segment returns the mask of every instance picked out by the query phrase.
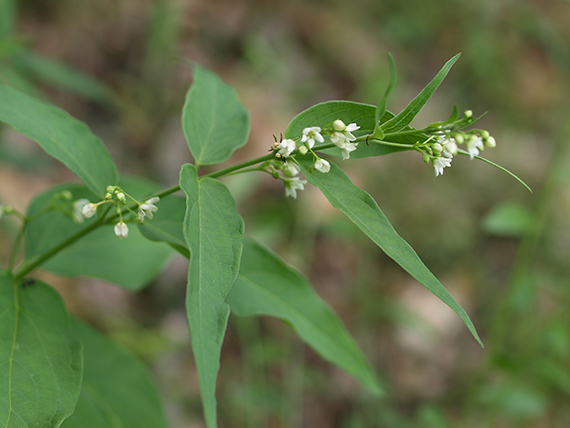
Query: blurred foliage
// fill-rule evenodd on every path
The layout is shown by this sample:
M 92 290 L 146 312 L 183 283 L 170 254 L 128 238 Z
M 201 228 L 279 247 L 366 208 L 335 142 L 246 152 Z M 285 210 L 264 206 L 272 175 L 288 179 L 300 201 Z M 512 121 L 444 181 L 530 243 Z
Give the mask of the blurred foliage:
M 354 167 L 347 161 L 352 178 L 370 192 L 399 231 L 471 315 L 487 346 L 482 350 L 441 303 L 436 302 L 309 188 L 295 201 L 283 199 L 281 185 L 257 176 L 227 179 L 245 217 L 248 233 L 270 244 L 307 273 L 320 294 L 336 309 L 383 378 L 389 395 L 378 401 L 299 343 L 287 327 L 273 320 L 232 319 L 222 356 L 219 391 L 221 427 L 425 427 L 570 427 L 570 180 L 569 150 L 570 4 L 563 0 L 505 2 L 452 0 L 423 1 L 259 0 L 86 0 L 82 1 L 2 0 L 0 18 L 0 81 L 43 95 L 85 121 L 108 142 L 122 169 L 172 185 L 177 182 L 178 166 L 187 160 L 178 113 L 189 83 L 192 61 L 213 69 L 234 86 L 252 113 L 251 141 L 237 156 L 262 155 L 296 113 L 316 102 L 334 98 L 377 103 L 389 80 L 387 51 L 396 57 L 399 79 L 387 107 L 393 111 L 405 105 L 450 57 L 462 51 L 462 58 L 417 120 L 418 126 L 448 116 L 455 101 L 478 114 L 488 111 L 481 123 L 499 142 L 489 158 L 513 171 L 530 184 L 533 194 L 499 171 L 460 159 L 437 180 L 415 153 L 394 154 Z M 72 292 L 70 308 L 107 329 L 112 336 L 146 358 L 157 372 L 174 427 L 188 426 L 201 419 L 196 376 L 187 346 L 187 326 L 179 321 L 184 281 L 174 265 L 155 284 L 119 308 L 93 305 L 94 297 Z M 2 134 L 1 169 L 41 175 L 38 154 L 21 151 L 14 135 Z M 17 204 L 29 199 L 27 181 L 2 173 L 2 201 Z M 146 350 L 124 333 L 144 331 L 143 326 L 153 333 Z M 115 310 L 133 321 L 117 323 Z M 60 179 L 43 173 L 42 181 Z

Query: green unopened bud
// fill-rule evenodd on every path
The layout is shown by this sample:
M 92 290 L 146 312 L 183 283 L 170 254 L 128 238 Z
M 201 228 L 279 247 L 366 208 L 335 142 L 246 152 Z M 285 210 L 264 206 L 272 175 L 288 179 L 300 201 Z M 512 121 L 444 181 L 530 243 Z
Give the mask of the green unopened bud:
M 440 143 L 434 143 L 432 146 L 433 154 L 437 156 L 441 155 L 442 151 L 443 153 L 443 148 Z
M 121 208 L 117 206 L 115 209 L 115 213 L 118 215 L 122 214 L 121 213 Z
M 464 135 L 460 133 L 456 133 L 458 134 L 454 134 L 453 137 L 455 140 L 457 144 L 463 144 L 464 142 Z
M 481 136 L 484 140 L 489 138 L 490 136 L 489 132 L 485 130 L 482 130 L 480 134 Z
M 109 185 L 108 187 L 107 185 L 106 192 L 109 193 L 113 193 L 115 189 L 115 186 L 113 186 Z
M 484 145 L 487 147 L 491 148 L 496 147 L 496 140 L 491 136 L 487 137 L 489 138 L 484 139 Z
M 112 198 L 112 194 L 110 193 L 106 193 L 105 196 L 105 200 L 111 200 Z
M 427 153 L 423 153 L 422 158 L 423 162 L 425 163 L 429 163 L 430 161 L 430 157 Z
M 71 192 L 67 190 L 65 190 L 60 193 L 62 199 L 63 199 L 68 201 L 72 199 L 73 197 Z
M 466 110 L 464 114 L 464 118 L 468 119 L 472 117 L 473 116 L 473 112 L 470 110 Z
M 124 194 L 125 193 L 120 192 L 118 193 L 117 194 L 117 198 L 120 202 L 124 204 L 125 202 L 126 204 L 126 198 Z
M 301 155 L 305 155 L 308 151 L 308 150 L 307 146 L 303 145 L 302 145 L 298 148 L 298 152 L 299 151 Z

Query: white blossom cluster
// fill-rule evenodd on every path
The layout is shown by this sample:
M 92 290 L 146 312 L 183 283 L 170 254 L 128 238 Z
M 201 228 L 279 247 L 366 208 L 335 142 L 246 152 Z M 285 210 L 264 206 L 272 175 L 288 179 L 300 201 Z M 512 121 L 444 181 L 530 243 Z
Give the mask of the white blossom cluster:
M 328 173 L 331 168 L 329 161 L 319 157 L 313 150 L 316 143 L 324 143 L 325 140 L 322 134 L 329 135 L 332 143 L 341 150 L 343 160 L 350 159 L 350 153 L 357 149 L 358 143 L 355 143 L 356 137 L 351 133 L 361 128 L 355 123 L 351 123 L 347 126 L 342 120 L 337 119 L 328 127 L 324 130 L 320 127 L 316 126 L 304 128 L 299 140 L 299 147 L 294 139 L 283 139 L 272 146 L 272 150 L 276 151 L 276 157 L 282 159 L 290 158 L 296 150 L 302 155 L 311 152 L 314 157 L 313 169 L 322 173 Z M 297 177 L 299 170 L 293 158 L 293 163 L 286 159 L 281 168 L 286 177 L 275 177 L 282 179 L 285 184 L 285 190 L 286 196 L 296 197 L 296 190 L 304 190 L 304 185 L 307 182 Z
M 114 227 L 114 231 L 117 237 L 121 239 L 127 238 L 129 230 L 127 225 L 123 220 L 123 208 L 127 209 L 139 223 L 143 223 L 146 217 L 153 220 L 153 215 L 158 209 L 155 204 L 161 199 L 156 196 L 149 199 L 141 203 L 127 194 L 117 186 L 108 186 L 104 201 L 93 203 L 86 199 L 79 199 L 73 203 L 72 218 L 77 223 L 83 223 L 84 219 L 93 217 L 97 212 L 98 207 L 103 204 L 110 203 L 115 203 L 115 211 L 120 220 Z M 135 203 L 138 207 L 138 211 L 134 212 L 130 207 L 126 206 L 127 201 L 127 197 Z

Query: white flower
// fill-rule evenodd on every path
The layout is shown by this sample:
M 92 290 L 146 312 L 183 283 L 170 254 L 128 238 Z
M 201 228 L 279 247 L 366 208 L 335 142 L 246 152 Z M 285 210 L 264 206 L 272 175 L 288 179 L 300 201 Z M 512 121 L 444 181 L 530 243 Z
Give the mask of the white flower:
M 123 222 L 121 221 L 115 225 L 114 229 L 115 233 L 120 239 L 127 238 L 128 234 L 128 226 Z
M 286 157 L 290 156 L 292 152 L 296 149 L 296 144 L 293 140 L 289 139 L 283 139 L 276 147 L 280 149 L 278 153 L 283 156 Z
M 157 211 L 158 209 L 154 204 L 158 202 L 159 202 L 160 198 L 158 197 L 154 197 L 149 199 L 139 206 L 138 215 L 141 222 L 144 220 L 145 215 L 149 217 L 148 218 L 152 220 L 153 218 L 153 213 Z
M 82 211 L 85 205 L 90 203 L 89 200 L 85 199 L 79 199 L 73 203 L 73 206 L 72 219 L 75 223 L 82 224 L 84 221 L 84 217 Z
M 307 182 L 307 181 L 299 179 L 298 177 L 295 177 L 286 181 L 285 182 L 285 193 L 287 197 L 292 196 L 290 197 L 296 198 L 297 196 L 296 191 L 299 190 L 304 190 L 304 186 Z
M 470 157 L 472 160 L 475 156 L 479 155 L 479 150 L 484 148 L 484 146 L 483 141 L 481 137 L 477 137 L 473 136 L 470 139 L 469 137 L 465 143 L 466 147 Z
M 346 160 L 350 158 L 350 152 L 356 150 L 358 143 L 343 142 L 342 144 L 337 144 L 337 145 L 341 150 L 343 160 Z
M 299 174 L 300 171 L 297 165 L 293 163 L 285 162 L 283 165 L 283 171 L 285 175 L 289 177 L 293 177 Z
M 443 147 L 443 153 L 442 151 L 443 156 L 450 159 L 455 155 L 457 154 L 458 150 L 456 143 L 454 139 L 448 139 L 441 142 Z
M 315 169 L 321 172 L 322 173 L 328 173 L 330 170 L 330 164 L 327 160 L 320 158 L 314 164 Z
M 445 157 L 439 157 L 435 159 L 433 159 L 433 163 L 435 174 L 436 177 L 443 174 L 445 166 L 446 167 L 450 167 L 452 159 Z
M 315 140 L 321 143 L 324 142 L 324 139 L 320 133 L 322 129 L 319 127 L 308 127 L 303 130 L 303 134 L 301 140 L 302 144 L 306 142 L 309 149 L 313 148 L 314 144 L 315 144 Z
M 89 202 L 88 200 L 83 206 L 81 210 L 83 217 L 88 218 L 89 218 L 96 214 L 97 209 L 97 205 Z

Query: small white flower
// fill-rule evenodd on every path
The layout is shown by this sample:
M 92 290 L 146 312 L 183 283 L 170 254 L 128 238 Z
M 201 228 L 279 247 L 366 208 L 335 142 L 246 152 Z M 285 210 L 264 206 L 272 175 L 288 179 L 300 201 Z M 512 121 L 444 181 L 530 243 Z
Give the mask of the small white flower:
M 116 236 L 120 238 L 120 239 L 127 238 L 128 234 L 128 227 L 125 223 L 121 221 L 115 225 L 114 229 Z
M 321 172 L 322 173 L 328 173 L 330 170 L 330 164 L 327 160 L 320 158 L 314 164 L 315 169 Z
M 285 162 L 283 166 L 283 171 L 285 175 L 289 177 L 293 177 L 299 174 L 300 171 L 298 166 L 296 164 L 288 162 Z
M 333 129 L 338 132 L 333 133 L 333 134 L 341 133 L 344 137 L 347 142 L 353 141 L 357 138 L 351 133 L 357 130 L 361 127 L 355 124 L 357 123 L 351 123 L 346 126 L 342 120 L 338 119 L 333 122 Z M 331 134 L 331 141 L 336 144 L 333 140 L 333 136 Z M 336 139 L 340 138 L 337 134 Z
M 299 190 L 304 190 L 304 186 L 307 182 L 307 181 L 299 179 L 298 177 L 295 177 L 286 181 L 285 182 L 285 193 L 288 198 L 290 196 L 296 199 L 297 195 L 296 191 Z
M 338 147 L 341 149 L 343 160 L 346 160 L 350 158 L 350 152 L 351 152 L 357 149 L 357 147 L 358 143 L 353 143 L 346 141 L 342 140 L 338 143 L 334 141 L 332 142 Z M 334 135 L 335 134 L 331 135 L 331 140 Z
M 82 224 L 84 221 L 84 217 L 82 211 L 85 205 L 90 203 L 89 200 L 85 199 L 79 199 L 73 203 L 73 206 L 72 219 L 75 223 Z
M 84 218 L 89 218 L 96 214 L 97 209 L 97 205 L 89 202 L 88 200 L 87 203 L 82 206 L 81 212 Z
M 296 144 L 293 140 L 289 139 L 283 139 L 276 147 L 280 149 L 278 153 L 283 156 L 286 157 L 290 156 L 292 152 L 296 149 Z
M 308 127 L 303 130 L 303 134 L 301 140 L 302 144 L 306 142 L 309 149 L 312 149 L 315 143 L 315 140 L 321 143 L 325 142 L 324 141 L 324 137 L 320 134 L 321 128 L 319 127 Z
M 458 150 L 457 145 L 454 139 L 448 139 L 443 141 L 442 140 L 443 151 L 442 153 L 444 157 L 451 159 L 454 156 L 458 153 Z
M 468 139 L 465 143 L 468 152 L 471 159 L 475 156 L 479 155 L 479 150 L 483 150 L 484 146 L 483 141 L 481 137 L 477 137 L 473 136 L 472 137 Z
M 158 197 L 154 197 L 149 199 L 139 206 L 138 215 L 141 222 L 144 220 L 145 215 L 149 217 L 148 218 L 152 220 L 153 218 L 153 213 L 157 211 L 159 209 L 154 204 L 158 202 L 159 202 L 160 198 Z
M 452 159 L 445 157 L 439 157 L 435 159 L 433 159 L 433 163 L 435 174 L 436 177 L 443 174 L 445 166 L 446 167 L 450 167 Z

